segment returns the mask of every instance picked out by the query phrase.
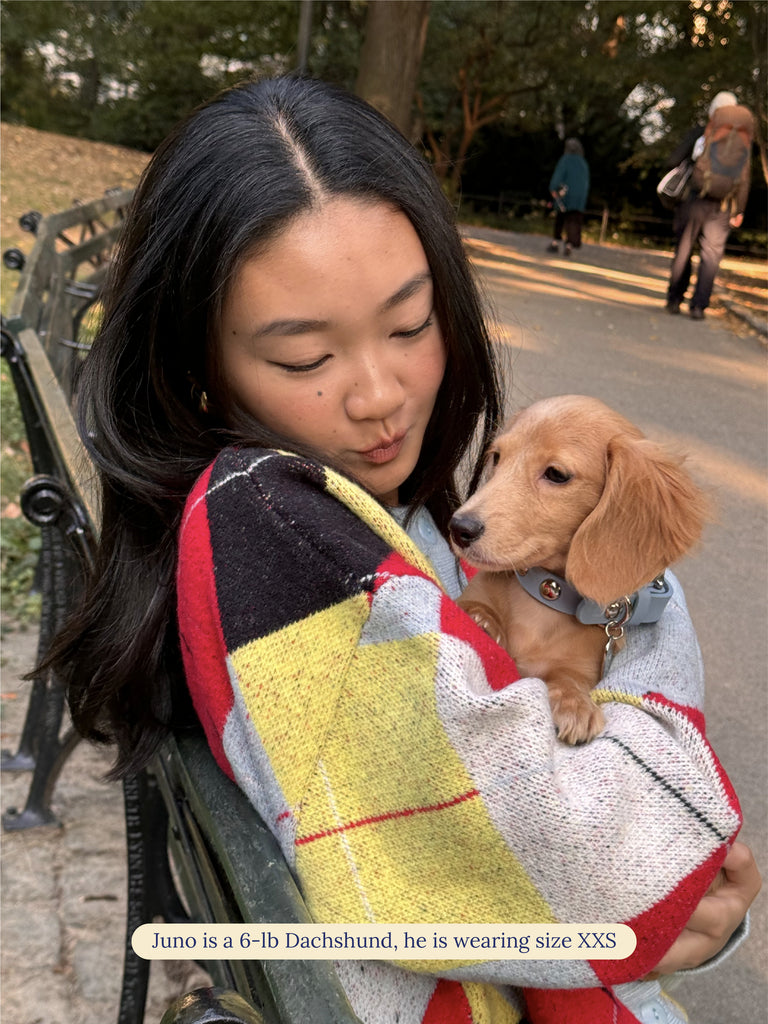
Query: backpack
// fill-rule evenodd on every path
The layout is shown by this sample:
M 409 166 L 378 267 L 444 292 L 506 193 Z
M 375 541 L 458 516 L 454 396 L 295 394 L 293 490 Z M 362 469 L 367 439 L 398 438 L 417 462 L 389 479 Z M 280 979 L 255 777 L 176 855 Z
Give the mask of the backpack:
M 705 130 L 703 151 L 696 161 L 691 178 L 691 185 L 701 198 L 705 197 L 726 202 L 735 198 L 740 182 L 749 172 L 749 163 L 754 130 L 752 113 L 744 106 L 727 106 L 715 111 Z

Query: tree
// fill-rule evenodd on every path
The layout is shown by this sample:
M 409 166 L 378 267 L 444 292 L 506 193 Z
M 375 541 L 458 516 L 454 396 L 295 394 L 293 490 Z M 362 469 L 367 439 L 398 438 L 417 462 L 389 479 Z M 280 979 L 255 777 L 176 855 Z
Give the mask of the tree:
M 746 17 L 749 38 L 751 38 L 754 70 L 751 85 L 751 104 L 756 120 L 756 139 L 758 146 L 762 171 L 764 179 L 768 184 L 768 2 L 749 3 L 750 9 Z
M 367 8 L 366 0 L 324 0 L 324 3 L 313 2 L 311 42 L 308 58 L 308 70 L 311 75 L 353 91 L 357 74 Z
M 3 2 L 3 115 L 38 127 L 152 150 L 182 115 L 224 86 L 255 73 L 288 71 L 294 66 L 298 27 L 298 4 L 269 0 L 66 0 L 62 2 L 21 3 Z
M 445 183 L 450 194 L 457 193 L 465 165 L 478 132 L 486 126 L 501 122 L 510 125 L 527 118 L 536 124 L 535 111 L 552 74 L 567 35 L 566 28 L 574 11 L 583 5 L 555 0 L 546 3 L 504 2 L 497 0 L 444 0 L 433 7 L 424 61 L 424 70 L 419 97 L 425 135 L 437 174 Z
M 638 147 L 630 161 L 642 173 L 651 167 L 655 169 L 679 137 L 694 124 L 706 122 L 709 103 L 717 92 L 728 88 L 756 114 L 757 141 L 764 177 L 768 180 L 766 153 L 766 86 L 768 78 L 768 4 L 762 0 L 689 0 L 685 2 L 659 3 L 637 3 L 632 5 L 631 38 L 622 58 L 638 71 L 637 86 L 634 96 L 634 115 L 646 128 L 643 139 L 646 145 Z
M 452 195 L 465 183 L 484 179 L 486 193 L 505 189 L 538 191 L 566 136 L 577 135 L 584 141 L 593 171 L 593 197 L 615 204 L 627 201 L 639 206 L 655 204 L 655 183 L 673 144 L 697 120 L 705 119 L 709 101 L 719 89 L 730 88 L 757 113 L 760 154 L 765 146 L 766 2 L 721 0 L 632 0 L 580 0 L 576 2 L 444 2 L 433 5 L 419 93 L 425 139 L 437 172 Z
M 392 117 L 412 138 L 422 140 L 449 194 L 482 179 L 484 191 L 541 190 L 566 136 L 582 137 L 593 170 L 593 198 L 653 206 L 655 182 L 671 149 L 692 124 L 704 121 L 711 97 L 728 87 L 755 112 L 757 125 L 756 178 L 768 178 L 766 88 L 768 81 L 768 0 L 508 0 L 344 0 L 314 0 L 307 61 L 308 73 L 358 91 Z M 152 149 L 181 115 L 218 89 L 245 77 L 296 68 L 300 0 L 2 0 L 2 117 L 37 127 Z M 409 132 L 414 84 L 418 119 Z M 755 196 L 747 211 L 751 218 L 761 199 Z
M 364 40 L 359 59 L 359 70 L 355 87 L 355 91 L 392 120 L 406 136 L 410 136 L 413 120 L 413 102 L 426 38 L 429 14 L 429 0 L 376 0 L 368 4 Z
M 2 5 L 3 101 L 3 117 L 46 129 L 77 133 L 87 126 L 94 110 L 101 100 L 104 79 L 119 67 L 117 40 L 125 30 L 138 4 L 135 0 L 68 0 L 60 3 L 40 2 L 10 2 L 6 0 Z

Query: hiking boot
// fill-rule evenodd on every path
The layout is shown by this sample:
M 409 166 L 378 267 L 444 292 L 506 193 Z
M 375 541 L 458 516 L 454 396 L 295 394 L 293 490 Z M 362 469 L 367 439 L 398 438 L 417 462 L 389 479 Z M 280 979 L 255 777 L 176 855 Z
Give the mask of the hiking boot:
M 669 300 L 666 304 L 666 309 L 668 313 L 672 315 L 676 315 L 680 313 L 680 300 Z
M 691 319 L 698 320 L 703 320 L 705 317 L 704 309 L 697 307 L 690 307 L 690 315 Z
M 564 255 L 566 256 L 570 256 L 572 252 L 572 248 L 571 244 L 566 244 L 564 250 Z
M 559 250 L 559 245 L 557 241 L 552 241 L 547 248 L 547 252 L 557 253 Z

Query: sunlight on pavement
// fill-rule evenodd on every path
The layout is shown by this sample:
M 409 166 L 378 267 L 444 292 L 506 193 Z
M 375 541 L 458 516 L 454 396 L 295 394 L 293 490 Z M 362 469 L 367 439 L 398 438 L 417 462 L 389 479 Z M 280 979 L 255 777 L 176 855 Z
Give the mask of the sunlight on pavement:
M 471 261 L 498 290 L 515 293 L 521 292 L 579 299 L 588 302 L 612 303 L 624 307 L 658 307 L 666 293 L 666 281 L 653 276 L 634 273 L 584 263 L 573 257 L 567 259 L 539 258 L 515 252 L 509 248 L 472 238 L 468 242 Z
M 653 430 L 648 429 L 648 435 L 675 450 L 685 452 L 692 470 L 716 489 L 726 487 L 729 493 L 735 493 L 744 499 L 757 503 L 763 506 L 768 506 L 768 483 L 764 469 L 758 469 L 744 461 L 734 458 L 733 452 L 710 445 L 690 436 L 681 436 L 654 426 Z
M 652 294 L 642 294 L 623 288 L 597 285 L 590 281 L 579 283 L 552 279 L 553 262 L 532 270 L 519 266 L 501 268 L 498 263 L 474 257 L 472 264 L 483 270 L 495 289 L 572 298 L 587 302 L 608 303 L 623 307 L 635 306 L 658 308 L 666 292 L 666 285 L 650 278 L 638 278 L 643 282 L 642 290 Z M 581 269 L 591 272 L 600 269 L 569 262 L 566 266 L 568 270 Z M 612 272 L 601 272 L 601 276 L 608 278 Z M 544 270 L 548 272 L 547 279 L 543 277 Z
M 698 374 L 712 378 L 753 384 L 762 389 L 765 384 L 765 373 L 762 366 L 729 359 L 719 356 L 698 351 L 693 360 L 690 351 L 639 343 L 633 340 L 629 345 L 633 356 L 655 362 L 659 365 L 693 374 Z
M 666 284 L 663 280 L 655 281 L 653 277 L 645 274 L 630 273 L 613 268 L 600 267 L 579 262 L 574 257 L 564 258 L 548 257 L 544 259 L 533 257 L 514 251 L 510 247 L 493 244 L 480 239 L 470 238 L 468 242 L 469 246 L 482 249 L 507 264 L 528 264 L 540 270 L 553 267 L 564 270 L 576 269 L 578 272 L 644 288 L 661 286 L 666 292 Z M 489 262 L 485 265 L 498 267 L 498 259 L 494 263 Z

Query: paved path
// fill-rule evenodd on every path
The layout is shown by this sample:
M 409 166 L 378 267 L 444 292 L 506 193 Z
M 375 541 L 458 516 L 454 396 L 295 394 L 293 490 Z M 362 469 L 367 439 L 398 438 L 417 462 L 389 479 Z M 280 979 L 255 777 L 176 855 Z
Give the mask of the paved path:
M 606 398 L 651 433 L 687 448 L 704 480 L 717 488 L 722 512 L 697 558 L 688 560 L 681 572 L 700 633 L 708 670 L 710 734 L 741 795 L 747 820 L 744 836 L 761 856 L 764 875 L 768 877 L 766 857 L 766 605 L 766 366 L 762 339 L 718 313 L 702 323 L 668 316 L 662 309 L 667 255 L 587 246 L 569 260 L 544 255 L 544 238 L 475 230 L 471 250 L 497 310 L 514 379 L 511 400 L 515 407 L 543 395 L 576 390 Z M 63 771 L 53 803 L 64 827 L 2 835 L 2 1024 L 112 1024 L 115 1020 L 122 962 L 125 883 L 121 787 L 100 781 L 110 761 L 106 753 L 81 744 Z M 692 1024 L 763 1024 L 768 1006 L 765 896 L 755 910 L 754 936 L 727 966 L 678 990 L 692 1012 Z M 7 633 L 2 642 L 2 747 L 15 749 L 29 689 L 17 677 L 31 665 L 36 640 L 32 634 Z M 148 1021 L 158 1021 L 169 999 L 204 980 L 187 962 L 153 965 Z M 2 778 L 2 808 L 23 805 L 27 776 Z
M 102 782 L 111 762 L 106 751 L 81 742 L 66 765 L 56 789 L 53 807 L 63 826 L 2 833 L 1 1024 L 116 1024 L 125 933 L 126 878 L 121 786 Z M 37 636 L 29 632 L 4 634 L 2 646 L 2 748 L 16 750 L 30 685 L 17 679 L 33 664 Z M 152 965 L 147 1022 L 159 1022 L 165 1008 L 174 997 L 207 981 L 191 962 L 168 962 Z M 2 775 L 1 809 L 24 806 L 28 775 Z
M 696 555 L 681 563 L 679 571 L 703 651 L 706 674 L 708 735 L 737 788 L 745 816 L 743 836 L 757 854 L 768 890 L 768 738 L 768 585 L 768 380 L 765 339 L 726 315 L 719 300 L 705 322 L 665 313 L 664 299 L 670 254 L 588 246 L 566 259 L 545 255 L 546 240 L 536 236 L 470 229 L 470 246 L 505 334 L 512 409 L 542 396 L 568 392 L 591 394 L 613 405 L 652 436 L 688 453 L 692 469 L 714 498 L 718 514 Z M 768 899 L 764 890 L 753 912 L 753 934 L 727 965 L 680 987 L 677 995 L 690 1011 L 692 1024 L 761 1024 L 768 1019 Z M 767 292 L 765 263 L 743 268 L 764 310 Z

